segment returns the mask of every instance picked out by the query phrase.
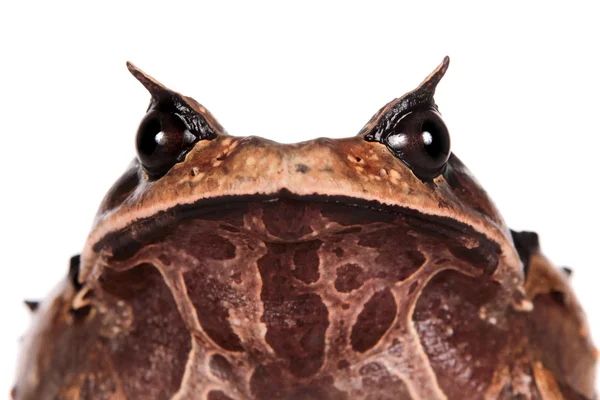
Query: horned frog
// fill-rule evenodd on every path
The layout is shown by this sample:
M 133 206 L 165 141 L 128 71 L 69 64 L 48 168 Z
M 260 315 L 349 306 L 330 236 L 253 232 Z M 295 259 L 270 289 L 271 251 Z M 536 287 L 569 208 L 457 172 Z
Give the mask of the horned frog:
M 153 96 L 136 136 L 137 157 L 104 198 L 81 256 L 72 257 L 68 276 L 45 301 L 28 303 L 35 310 L 33 326 L 25 337 L 13 397 L 17 399 L 375 399 L 593 399 L 596 351 L 591 343 L 583 314 L 568 284 L 567 275 L 541 254 L 536 233 L 510 231 L 486 194 L 450 148 L 449 132 L 432 97 L 449 64 L 448 58 L 414 90 L 382 107 L 356 136 L 342 139 L 321 138 L 295 144 L 280 144 L 263 138 L 229 136 L 203 105 L 162 85 L 130 63 L 128 68 Z

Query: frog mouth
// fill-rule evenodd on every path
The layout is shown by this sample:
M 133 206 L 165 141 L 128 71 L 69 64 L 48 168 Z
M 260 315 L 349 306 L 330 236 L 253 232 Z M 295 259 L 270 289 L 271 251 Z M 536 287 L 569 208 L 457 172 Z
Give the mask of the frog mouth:
M 274 195 L 253 195 L 220 197 L 200 200 L 190 204 L 179 205 L 146 218 L 135 221 L 124 228 L 107 234 L 92 246 L 95 253 L 104 253 L 110 260 L 121 261 L 131 258 L 145 247 L 170 241 L 173 246 L 194 246 L 199 248 L 215 246 L 214 240 L 210 244 L 208 238 L 250 237 L 265 243 L 297 243 L 313 241 L 334 240 L 344 236 L 353 235 L 359 239 L 380 235 L 377 231 L 388 230 L 395 241 L 401 236 L 405 242 L 421 241 L 429 246 L 440 246 L 446 248 L 453 256 L 481 266 L 486 273 L 491 274 L 497 269 L 501 246 L 466 224 L 448 217 L 429 215 L 410 208 L 351 197 L 318 195 L 296 195 L 284 190 Z M 382 246 L 387 245 L 387 240 L 382 236 Z

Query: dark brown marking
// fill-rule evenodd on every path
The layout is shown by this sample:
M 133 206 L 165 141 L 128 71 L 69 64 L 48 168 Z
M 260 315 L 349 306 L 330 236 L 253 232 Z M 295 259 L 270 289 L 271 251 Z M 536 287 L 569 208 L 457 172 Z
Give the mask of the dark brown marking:
M 360 352 L 364 352 L 370 349 L 376 345 L 390 327 L 396 317 L 397 309 L 395 298 L 389 289 L 385 289 L 375 293 L 365 304 L 363 309 L 358 316 L 357 320 L 352 329 L 351 336 L 351 343 L 353 349 Z
M 380 214 L 367 209 L 357 208 L 350 212 L 347 208 L 334 203 L 324 203 L 321 208 L 321 213 L 322 217 L 343 226 L 361 225 L 370 223 L 371 222 L 379 222 L 383 220 L 389 220 L 390 216 L 384 214 Z
M 217 235 L 213 234 L 200 238 L 200 242 L 198 246 L 203 253 L 206 254 L 206 257 L 218 260 L 226 260 L 231 259 L 235 257 L 236 249 L 234 245 L 227 239 Z
M 549 296 L 558 304 L 561 306 L 566 307 L 567 305 L 567 300 L 564 292 L 562 292 L 557 290 L 553 290 L 549 292 Z
M 203 236 L 214 234 L 214 225 L 206 222 L 215 220 L 220 225 L 226 225 L 238 227 L 243 225 L 243 217 L 248 205 L 235 203 L 230 205 L 217 203 L 206 202 L 203 207 L 198 208 L 191 205 L 177 206 L 177 213 L 170 211 L 160 212 L 152 218 L 142 220 L 120 231 L 109 234 L 94 246 L 95 251 L 108 247 L 111 251 L 113 260 L 124 260 L 134 255 L 143 247 L 164 241 L 168 238 L 176 236 L 184 241 L 180 244 L 176 239 L 172 245 L 176 248 L 186 247 L 186 250 L 194 251 L 204 257 L 206 250 L 203 241 Z M 225 242 L 225 247 L 218 252 L 223 257 L 231 254 L 231 247 Z M 210 231 L 206 231 L 206 226 L 210 226 Z M 213 246 L 219 243 L 212 243 Z
M 391 346 L 390 346 L 388 350 L 390 354 L 396 357 L 400 357 L 403 355 L 404 351 L 404 346 L 403 342 L 399 341 L 398 339 L 394 339 Z
M 328 311 L 321 298 L 315 293 L 303 293 L 302 284 L 293 278 L 291 267 L 291 257 L 295 249 L 296 243 L 287 244 L 267 243 L 267 253 L 258 262 L 258 266 L 263 282 L 261 298 L 264 304 L 264 313 L 261 319 L 267 327 L 266 339 L 269 344 L 282 359 L 287 361 L 291 374 L 304 377 L 309 376 L 317 372 L 324 360 L 325 332 L 329 324 L 328 319 Z
M 334 250 L 334 254 L 339 258 L 343 257 L 344 253 L 344 250 L 342 248 L 338 247 L 337 246 Z
M 236 272 L 231 275 L 231 278 L 235 283 L 240 284 L 242 281 L 241 273 L 240 272 Z
M 251 393 L 258 399 L 281 400 L 347 400 L 349 399 L 346 393 L 342 392 L 335 387 L 331 376 L 322 376 L 311 381 L 297 381 L 284 374 L 282 366 L 278 364 L 271 364 L 267 366 L 259 365 L 253 373 L 250 381 Z
M 212 373 L 216 376 L 225 381 L 231 380 L 233 376 L 233 367 L 226 358 L 218 354 L 216 354 L 211 357 L 209 364 Z
M 491 275 L 495 272 L 499 261 L 499 254 L 495 252 L 486 253 L 485 249 L 481 249 L 478 247 L 471 249 L 460 245 L 449 248 L 450 252 L 456 257 L 469 263 L 471 266 L 482 269 L 486 274 Z
M 237 228 L 243 227 L 244 223 L 244 216 L 248 211 L 248 205 L 245 203 L 232 202 L 228 203 L 226 199 L 218 200 L 213 200 L 212 202 L 208 199 L 207 204 L 197 209 L 192 205 L 180 206 L 178 207 L 186 207 L 181 210 L 182 214 L 177 216 L 178 218 L 183 219 L 194 218 L 198 212 L 199 214 L 197 217 L 203 220 L 218 222 L 220 227 L 227 226 Z
M 181 317 L 171 293 L 157 269 L 147 263 L 122 272 L 117 272 L 107 269 L 103 272 L 102 287 L 106 292 L 122 300 L 131 307 L 133 314 L 133 323 L 129 330 L 107 342 L 106 347 L 117 373 L 120 377 L 124 392 L 129 398 L 168 399 L 179 389 L 191 347 L 191 339 L 190 334 Z M 144 385 L 140 382 L 160 381 L 161 385 Z
M 223 391 L 217 390 L 212 390 L 208 393 L 207 400 L 233 400 L 233 399 L 226 395 Z
M 303 174 L 309 171 L 310 169 L 307 165 L 303 164 L 297 164 L 295 165 L 296 169 L 296 172 L 302 173 Z
M 300 239 L 313 231 L 311 225 L 314 220 L 313 216 L 309 211 L 310 205 L 306 203 L 297 203 L 285 201 L 279 201 L 274 203 L 265 203 L 260 206 L 263 208 L 263 222 L 268 232 L 278 238 L 286 240 L 296 240 Z
M 161 261 L 165 266 L 169 266 L 171 264 L 171 260 L 169 258 L 166 254 L 163 253 L 158 256 L 159 261 Z
M 293 275 L 298 279 L 306 283 L 315 283 L 319 278 L 319 260 L 318 251 L 323 242 L 320 240 L 315 240 L 296 244 L 293 259 L 294 266 Z
M 271 365 L 267 366 L 259 365 L 255 369 L 251 377 L 250 384 L 251 391 L 256 398 L 263 399 L 269 398 L 274 399 L 281 399 L 286 393 L 286 387 L 282 383 L 284 378 L 281 366 L 275 365 Z
M 363 268 L 356 264 L 344 264 L 336 270 L 336 274 L 335 287 L 339 292 L 347 293 L 352 291 L 361 287 L 367 278 Z
M 75 323 L 83 323 L 85 319 L 89 316 L 92 309 L 92 305 L 85 305 L 85 306 L 75 309 L 70 309 L 69 313 L 73 318 Z
M 419 283 L 418 281 L 414 281 L 409 288 L 408 295 L 413 294 L 417 287 L 418 287 Z
M 227 284 L 220 281 L 212 275 L 208 275 L 208 271 L 199 268 L 190 270 L 183 275 L 189 296 L 196 310 L 198 318 L 203 329 L 208 336 L 217 344 L 224 349 L 232 351 L 239 351 L 243 350 L 240 338 L 234 332 L 228 320 L 229 314 L 228 307 L 223 303 L 226 301 L 233 306 L 244 300 L 238 298 L 235 291 Z
M 443 271 L 435 276 L 424 289 L 418 300 L 413 316 L 415 326 L 424 349 L 427 354 L 440 386 L 450 398 L 479 398 L 491 380 L 495 369 L 500 361 L 500 354 L 506 343 L 507 332 L 490 323 L 480 316 L 481 307 L 494 301 L 500 290 L 500 285 L 488 279 L 472 278 L 455 271 Z
M 415 238 L 408 235 L 408 231 L 405 226 L 383 229 L 361 235 L 357 245 L 377 249 L 378 253 L 374 265 L 370 266 L 370 276 L 378 278 L 389 279 L 395 281 L 400 281 L 406 279 L 422 266 L 426 259 L 422 253 L 417 250 Z
M 437 220 L 416 215 L 406 219 L 406 221 L 411 231 L 420 234 L 419 240 L 420 244 L 429 243 L 446 246 L 454 256 L 472 265 L 481 269 L 486 273 L 490 275 L 495 271 L 498 265 L 501 250 L 498 244 L 488 239 L 484 236 L 472 230 L 472 228 L 441 219 Z M 477 240 L 478 247 L 469 248 L 470 244 L 474 239 Z M 437 264 L 448 261 L 444 259 L 436 260 Z
M 236 254 L 236 246 L 228 239 L 215 233 L 214 227 L 209 223 L 200 223 L 197 221 L 189 221 L 178 226 L 168 237 L 168 244 L 173 248 L 179 248 L 199 260 L 209 259 L 216 260 L 229 260 L 234 258 Z

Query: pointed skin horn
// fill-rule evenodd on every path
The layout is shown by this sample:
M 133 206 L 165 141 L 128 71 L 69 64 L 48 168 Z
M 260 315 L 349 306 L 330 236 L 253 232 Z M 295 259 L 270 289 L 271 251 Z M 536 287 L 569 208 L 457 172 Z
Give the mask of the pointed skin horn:
M 28 308 L 31 312 L 35 312 L 39 306 L 40 302 L 39 301 L 25 300 L 24 299 L 24 303 Z

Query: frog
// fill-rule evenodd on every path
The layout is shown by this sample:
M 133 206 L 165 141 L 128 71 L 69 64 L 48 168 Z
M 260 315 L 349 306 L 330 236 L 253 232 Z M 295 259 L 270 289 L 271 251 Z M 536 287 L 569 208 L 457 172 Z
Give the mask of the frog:
M 277 399 L 595 399 L 594 377 L 597 355 L 583 311 L 569 283 L 570 269 L 559 269 L 542 253 L 536 232 L 510 230 L 487 193 L 450 148 L 450 134 L 433 96 L 450 63 L 448 57 L 415 89 L 383 106 L 356 135 L 338 139 L 320 138 L 287 145 L 256 136 L 230 136 L 203 104 L 168 88 L 129 62 L 128 70 L 150 92 L 151 102 L 135 136 L 137 156 L 103 199 L 82 252 L 70 259 L 67 275 L 43 301 L 28 301 L 33 324 L 23 338 L 12 399 Z

